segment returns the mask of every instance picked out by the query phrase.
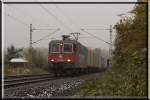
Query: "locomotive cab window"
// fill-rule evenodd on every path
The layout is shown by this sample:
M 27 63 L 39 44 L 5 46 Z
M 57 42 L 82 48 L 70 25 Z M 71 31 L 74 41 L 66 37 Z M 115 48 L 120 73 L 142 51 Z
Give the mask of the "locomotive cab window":
M 63 50 L 63 52 L 68 53 L 74 52 L 73 51 L 73 44 L 69 43 L 64 43 Z
M 58 43 L 55 43 L 51 44 L 51 51 L 52 53 L 56 53 L 60 52 L 60 44 Z

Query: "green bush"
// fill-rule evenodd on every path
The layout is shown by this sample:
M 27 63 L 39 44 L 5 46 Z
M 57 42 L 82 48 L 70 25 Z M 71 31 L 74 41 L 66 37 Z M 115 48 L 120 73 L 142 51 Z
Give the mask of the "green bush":
M 9 76 L 13 75 L 11 76 L 16 75 L 34 75 L 43 74 L 47 74 L 50 72 L 47 72 L 47 71 L 37 67 L 33 67 L 27 66 L 28 67 L 17 66 L 19 67 L 7 66 L 9 67 L 5 67 L 4 70 L 4 74 L 5 76 Z
M 27 57 L 25 58 L 28 58 L 28 60 L 31 66 L 33 67 L 40 68 L 44 70 L 48 70 L 48 61 L 47 56 L 46 56 L 40 51 L 33 48 L 31 49 L 30 49 L 26 52 L 23 54 Z

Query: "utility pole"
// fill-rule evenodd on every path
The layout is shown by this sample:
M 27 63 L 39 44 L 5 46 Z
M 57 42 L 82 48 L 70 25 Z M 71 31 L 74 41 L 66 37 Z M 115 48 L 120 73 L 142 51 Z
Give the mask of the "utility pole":
M 69 34 L 73 35 L 76 41 L 78 40 L 80 33 L 71 33 Z
M 32 24 L 30 24 L 30 41 L 29 45 L 30 45 L 29 51 L 31 64 L 30 65 L 32 68 L 32 33 L 33 31 Z
M 112 25 L 110 25 L 110 31 L 109 29 L 110 33 L 110 59 L 112 55 Z
M 109 55 L 110 57 L 109 62 L 109 66 L 113 65 L 112 64 L 112 25 L 110 25 L 110 30 L 109 28 L 110 36 L 110 46 Z
M 32 24 L 30 24 L 30 50 L 32 47 L 32 33 L 33 31 Z

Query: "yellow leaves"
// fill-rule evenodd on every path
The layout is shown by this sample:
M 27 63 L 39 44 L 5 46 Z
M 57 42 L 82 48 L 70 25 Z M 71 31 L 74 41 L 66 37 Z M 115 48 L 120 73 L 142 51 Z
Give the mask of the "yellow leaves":
M 118 55 L 125 56 L 127 56 L 134 52 L 136 50 L 140 50 L 138 49 L 145 48 L 146 46 L 146 5 L 144 4 L 139 4 L 132 10 L 132 13 L 136 14 L 134 18 L 128 17 L 125 19 L 123 19 L 119 21 L 118 22 L 115 26 L 114 28 L 116 29 L 117 35 L 115 42 L 115 46 L 116 48 L 115 52 L 118 52 Z

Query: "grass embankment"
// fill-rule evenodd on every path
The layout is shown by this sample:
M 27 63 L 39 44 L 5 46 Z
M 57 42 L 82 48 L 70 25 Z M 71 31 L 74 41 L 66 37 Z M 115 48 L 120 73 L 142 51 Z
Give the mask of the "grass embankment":
M 103 96 L 101 97 L 112 96 L 133 96 L 145 96 L 147 95 L 146 92 L 146 55 L 145 51 L 141 51 L 143 52 L 138 53 L 135 55 L 125 58 L 123 62 L 121 63 L 116 64 L 110 68 L 100 76 L 98 80 L 95 81 L 97 82 L 87 81 L 81 89 L 81 90 L 77 92 L 74 96 L 77 97 L 97 96 Z
M 9 66 L 5 67 L 4 68 L 4 74 L 5 76 L 18 75 L 33 75 L 44 74 L 48 74 L 49 72 L 41 68 L 35 67 L 20 67 L 22 66 L 18 67 L 20 66 L 16 67 Z

